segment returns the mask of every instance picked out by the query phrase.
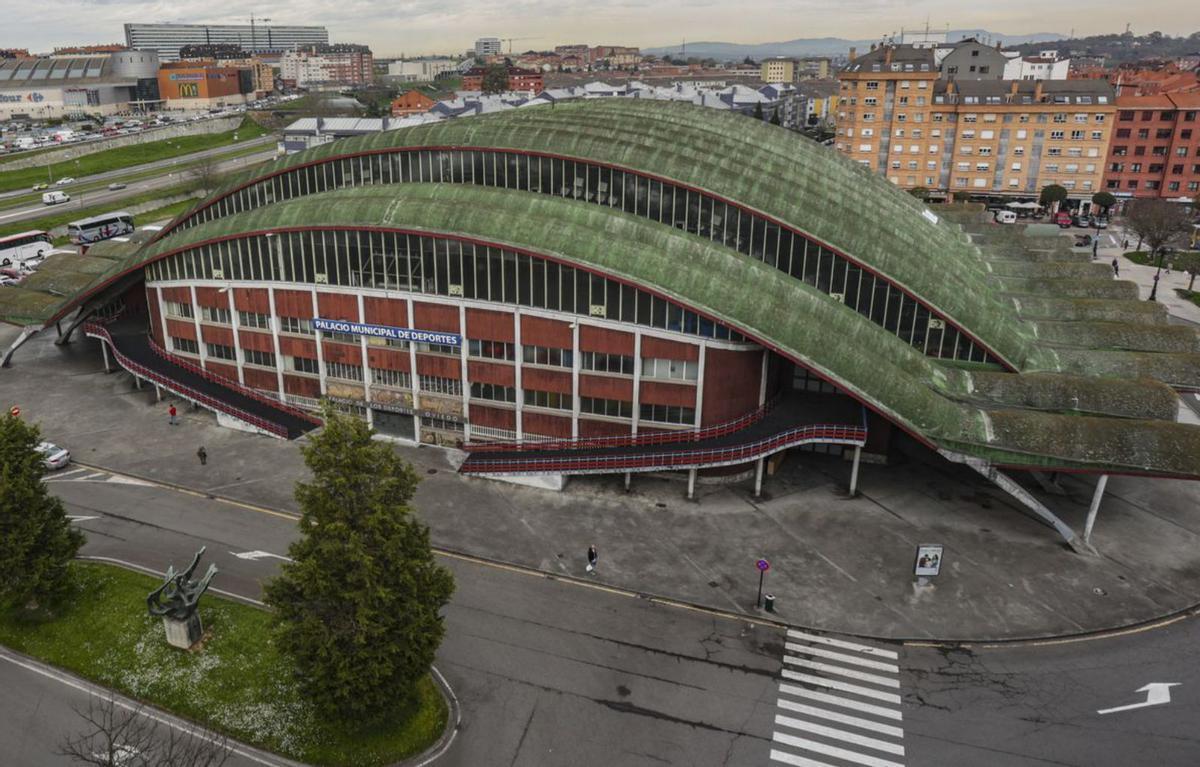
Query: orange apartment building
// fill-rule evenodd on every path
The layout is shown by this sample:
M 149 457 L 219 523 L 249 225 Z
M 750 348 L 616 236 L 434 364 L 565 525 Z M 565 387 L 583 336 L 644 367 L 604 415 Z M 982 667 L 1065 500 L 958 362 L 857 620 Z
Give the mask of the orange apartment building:
M 906 45 L 883 45 L 855 59 L 839 74 L 840 94 L 835 145 L 838 151 L 882 174 L 902 188 L 924 187 L 936 198 L 959 192 L 980 196 L 1036 197 L 1045 185 L 1062 184 L 1072 198 L 1084 202 L 1101 188 L 1115 108 L 1113 88 L 1102 80 L 970 80 L 944 77 L 934 62 L 934 50 Z

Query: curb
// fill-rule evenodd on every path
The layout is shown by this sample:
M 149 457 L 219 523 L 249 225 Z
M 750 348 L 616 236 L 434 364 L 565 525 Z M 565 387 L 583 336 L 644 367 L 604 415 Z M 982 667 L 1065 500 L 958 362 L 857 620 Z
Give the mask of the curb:
M 792 623 L 752 613 L 740 613 L 702 603 L 542 570 L 526 565 L 437 545 L 431 547 L 435 554 L 499 568 L 522 574 L 567 582 L 573 585 L 601 590 L 670 607 L 686 609 L 715 616 L 783 630 L 792 629 L 826 632 L 886 643 L 924 647 L 952 648 L 1017 646 L 1086 641 L 1151 629 L 1200 614 L 1200 601 L 1156 616 L 1104 628 L 1059 634 L 1047 634 L 997 638 L 971 638 L 943 639 L 924 637 L 901 637 L 849 631 L 801 623 Z M 80 467 L 126 476 L 189 494 L 298 520 L 301 516 L 293 511 L 246 502 L 234 498 L 136 474 L 79 462 L 72 462 Z

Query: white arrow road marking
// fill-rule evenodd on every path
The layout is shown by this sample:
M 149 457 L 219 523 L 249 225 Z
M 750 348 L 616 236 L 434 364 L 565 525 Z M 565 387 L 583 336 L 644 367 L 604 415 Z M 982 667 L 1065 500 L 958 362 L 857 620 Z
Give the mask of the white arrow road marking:
M 286 561 L 293 561 L 289 557 L 278 555 L 268 552 L 256 550 L 255 551 L 243 552 L 239 553 L 230 551 L 230 553 L 240 559 L 255 561 L 267 558 L 274 558 Z
M 67 515 L 68 520 L 75 523 L 93 520 L 101 518 L 98 516 L 87 516 Z
M 1170 688 L 1181 683 L 1151 683 L 1139 688 L 1136 692 L 1146 692 L 1146 700 L 1142 702 L 1113 708 L 1098 710 L 1097 713 L 1102 715 L 1145 707 L 1169 703 L 1171 698 Z

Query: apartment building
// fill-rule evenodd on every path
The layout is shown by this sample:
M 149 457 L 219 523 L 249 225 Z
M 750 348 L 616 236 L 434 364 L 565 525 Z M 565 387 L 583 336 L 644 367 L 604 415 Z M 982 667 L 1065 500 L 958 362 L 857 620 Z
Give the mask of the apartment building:
M 1104 189 L 1119 197 L 1194 198 L 1200 191 L 1200 91 L 1146 95 L 1121 95 L 1117 97 L 1117 111 L 1104 179 Z
M 936 196 L 962 192 L 980 195 L 1036 196 L 1047 184 L 1062 184 L 1075 199 L 1084 200 L 1101 189 L 1115 106 L 1114 90 L 1106 82 L 1091 80 L 1034 80 L 958 79 L 935 66 L 933 51 L 907 46 L 882 46 L 853 61 L 840 75 L 836 150 L 884 175 L 903 188 L 924 187 Z

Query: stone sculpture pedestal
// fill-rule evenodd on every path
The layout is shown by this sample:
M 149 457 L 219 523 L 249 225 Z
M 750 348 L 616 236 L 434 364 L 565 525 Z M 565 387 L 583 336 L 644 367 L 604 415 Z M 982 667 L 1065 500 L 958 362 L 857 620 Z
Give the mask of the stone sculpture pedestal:
M 201 639 L 203 632 L 200 618 L 198 612 L 194 612 L 187 620 L 177 620 L 167 616 L 163 616 L 163 623 L 167 641 L 171 646 L 186 650 L 191 648 Z

